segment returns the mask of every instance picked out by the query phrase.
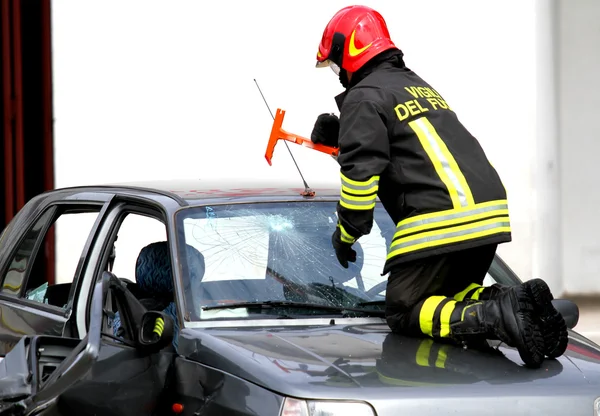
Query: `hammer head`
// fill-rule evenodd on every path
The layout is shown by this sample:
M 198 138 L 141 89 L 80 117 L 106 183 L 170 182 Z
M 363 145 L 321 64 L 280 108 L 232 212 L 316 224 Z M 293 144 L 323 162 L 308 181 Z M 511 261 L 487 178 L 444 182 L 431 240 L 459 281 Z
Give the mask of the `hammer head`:
M 272 159 L 275 146 L 280 137 L 281 130 L 285 111 L 278 108 L 273 123 L 271 132 L 267 146 L 265 157 L 269 165 L 272 166 Z

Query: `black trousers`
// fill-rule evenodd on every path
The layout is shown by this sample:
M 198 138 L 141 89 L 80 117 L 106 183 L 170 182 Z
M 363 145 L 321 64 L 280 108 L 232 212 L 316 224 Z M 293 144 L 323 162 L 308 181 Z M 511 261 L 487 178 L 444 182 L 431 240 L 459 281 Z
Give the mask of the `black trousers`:
M 392 331 L 409 335 L 422 335 L 420 321 L 424 319 L 420 314 L 423 305 L 427 299 L 433 296 L 442 296 L 454 299 L 455 295 L 464 290 L 471 284 L 482 285 L 487 272 L 492 263 L 498 244 L 492 244 L 452 253 L 434 256 L 398 265 L 391 270 L 388 279 L 386 294 L 386 320 Z

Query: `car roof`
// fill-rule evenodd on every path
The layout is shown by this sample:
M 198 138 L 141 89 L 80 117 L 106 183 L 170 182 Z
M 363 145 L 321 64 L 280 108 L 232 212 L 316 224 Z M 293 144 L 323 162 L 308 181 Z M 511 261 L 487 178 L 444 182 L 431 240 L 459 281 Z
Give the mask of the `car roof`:
M 52 192 L 100 192 L 131 193 L 170 197 L 181 205 L 196 205 L 220 199 L 253 201 L 253 199 L 282 200 L 300 200 L 304 199 L 305 188 L 301 179 L 293 180 L 274 179 L 270 180 L 252 180 L 240 178 L 233 179 L 182 179 L 139 181 L 111 183 L 63 188 L 56 189 Z M 339 182 L 324 181 L 317 181 L 311 184 L 310 189 L 315 193 L 314 197 L 329 199 L 339 197 L 340 187 Z

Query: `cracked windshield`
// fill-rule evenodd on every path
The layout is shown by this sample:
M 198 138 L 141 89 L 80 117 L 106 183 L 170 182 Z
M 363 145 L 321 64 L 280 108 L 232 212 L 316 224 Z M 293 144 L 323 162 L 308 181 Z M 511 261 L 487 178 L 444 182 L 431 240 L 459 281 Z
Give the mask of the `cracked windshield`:
M 380 203 L 375 209 L 373 226 L 370 234 L 362 237 L 353 247 L 357 253 L 357 261 L 345 269 L 337 261 L 331 243 L 331 236 L 337 224 L 336 202 L 306 201 L 223 205 L 187 208 L 177 213 L 178 235 L 187 307 L 191 319 L 246 318 L 265 318 L 336 314 L 344 313 L 348 316 L 365 316 L 361 311 L 382 310 L 388 275 L 381 276 L 389 243 L 395 231 L 395 226 Z M 260 303 L 269 302 L 294 302 L 296 305 L 233 305 L 248 302 Z M 300 308 L 298 303 L 314 305 Z M 327 307 L 319 310 L 318 305 Z M 381 312 L 373 316 L 382 316 Z

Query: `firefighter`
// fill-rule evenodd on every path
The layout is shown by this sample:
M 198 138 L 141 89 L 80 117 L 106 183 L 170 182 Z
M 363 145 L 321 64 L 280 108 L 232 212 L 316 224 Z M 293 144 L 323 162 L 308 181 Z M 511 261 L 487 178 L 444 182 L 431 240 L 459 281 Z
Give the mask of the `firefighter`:
M 498 244 L 512 241 L 506 192 L 498 173 L 491 165 L 479 143 L 460 122 L 449 104 L 440 93 L 405 65 L 402 51 L 392 42 L 384 18 L 376 11 L 366 6 L 349 6 L 338 11 L 325 27 L 317 54 L 317 67 L 330 67 L 338 76 L 345 91 L 335 98 L 340 114 L 320 114 L 310 137 L 313 142 L 338 147 L 341 179 L 341 195 L 337 205 L 338 223 L 332 241 L 338 261 L 345 267 L 357 258 L 352 246 L 361 236 L 370 233 L 377 196 L 396 225 L 396 232 L 390 244 L 382 275 L 389 273 L 386 292 L 386 321 L 394 332 L 475 346 L 483 340 L 499 340 L 517 349 L 526 366 L 540 367 L 545 357 L 558 357 L 566 349 L 567 335 L 564 319 L 551 305 L 552 294 L 544 281 L 536 279 L 517 286 L 483 289 L 483 280 L 493 260 Z

